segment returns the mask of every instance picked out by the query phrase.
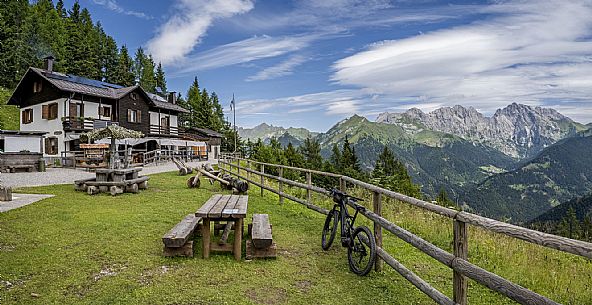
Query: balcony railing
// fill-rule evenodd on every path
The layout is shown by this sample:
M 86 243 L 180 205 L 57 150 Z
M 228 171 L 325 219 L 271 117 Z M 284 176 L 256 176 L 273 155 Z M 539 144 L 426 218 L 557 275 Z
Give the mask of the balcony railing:
M 103 120 L 91 118 L 79 117 L 64 117 L 62 121 L 64 131 L 83 131 L 102 128 L 106 127 L 110 125 L 117 125 L 117 122 L 113 122 L 109 120 Z
M 181 127 L 171 126 L 151 125 L 150 126 L 150 132 L 151 134 L 162 135 L 168 135 L 179 136 L 184 134 L 185 133 L 185 129 Z

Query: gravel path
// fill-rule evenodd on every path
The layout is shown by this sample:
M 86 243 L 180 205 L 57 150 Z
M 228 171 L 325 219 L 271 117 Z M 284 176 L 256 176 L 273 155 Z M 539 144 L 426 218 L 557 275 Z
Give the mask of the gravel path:
M 70 184 L 79 179 L 91 178 L 95 176 L 94 172 L 89 172 L 82 169 L 60 168 L 48 168 L 46 172 L 1 173 L 0 176 L 0 184 L 12 187 L 21 187 L 38 186 L 62 184 Z M 146 175 L 164 172 L 177 171 L 177 167 L 171 162 L 170 162 L 156 166 L 152 165 L 147 166 L 139 173 L 142 175 Z M 202 166 L 200 165 L 207 162 L 189 162 L 188 165 L 193 167 Z

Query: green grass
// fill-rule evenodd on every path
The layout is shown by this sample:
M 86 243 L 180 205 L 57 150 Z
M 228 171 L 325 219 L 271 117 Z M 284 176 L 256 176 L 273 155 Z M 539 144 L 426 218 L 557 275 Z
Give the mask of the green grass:
M 0 87 L 0 129 L 9 130 L 20 130 L 20 119 L 19 115 L 20 115 L 19 109 L 15 106 L 6 105 L 10 96 L 11 92 L 7 89 Z
M 161 237 L 187 214 L 193 212 L 214 193 L 220 192 L 218 184 L 211 186 L 203 180 L 201 189 L 186 189 L 186 178 L 170 173 L 152 175 L 149 189 L 136 195 L 126 194 L 115 197 L 107 195 L 90 196 L 73 190 L 73 185 L 29 188 L 17 191 L 53 194 L 57 196 L 0 215 L 0 304 L 337 304 L 434 304 L 431 300 L 386 265 L 383 273 L 372 272 L 366 277 L 359 277 L 348 271 L 346 250 L 335 243 L 328 252 L 321 251 L 320 238 L 324 216 L 287 200 L 280 207 L 277 196 L 267 192 L 261 198 L 257 187 L 252 186 L 249 199 L 249 213 L 268 213 L 273 226 L 274 239 L 278 246 L 278 258 L 274 260 L 260 260 L 236 262 L 231 254 L 213 254 L 209 260 L 203 260 L 198 245 L 194 258 L 163 258 Z M 483 267 L 566 304 L 587 304 L 592 300 L 592 263 L 587 260 L 478 230 L 470 229 L 470 259 Z M 397 202 L 385 202 L 385 216 L 442 248 L 451 251 L 452 229 L 448 219 L 426 213 Z M 452 271 L 389 234 L 385 233 L 384 247 L 396 258 L 447 295 L 452 296 Z M 471 281 L 468 302 L 474 304 L 512 304 L 508 300 Z M 328 208 L 330 203 L 315 196 L 315 201 Z

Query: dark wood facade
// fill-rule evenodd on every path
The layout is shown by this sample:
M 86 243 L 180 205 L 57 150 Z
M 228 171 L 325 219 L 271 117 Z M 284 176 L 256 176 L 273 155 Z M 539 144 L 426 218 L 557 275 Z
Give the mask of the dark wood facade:
M 146 135 L 150 133 L 150 117 L 149 110 L 150 110 L 148 97 L 138 88 L 127 94 L 117 101 L 118 104 L 117 109 L 119 114 L 118 121 L 119 125 L 129 129 L 140 131 Z M 141 122 L 135 123 L 129 122 L 128 109 L 137 110 L 140 112 L 139 118 Z M 136 100 L 132 99 L 132 94 L 135 94 Z
M 28 71 L 15 91 L 14 96 L 21 108 L 30 106 L 61 98 L 68 97 L 67 93 L 60 90 L 45 79 L 32 71 Z M 41 92 L 34 92 L 33 90 L 35 82 L 41 82 Z

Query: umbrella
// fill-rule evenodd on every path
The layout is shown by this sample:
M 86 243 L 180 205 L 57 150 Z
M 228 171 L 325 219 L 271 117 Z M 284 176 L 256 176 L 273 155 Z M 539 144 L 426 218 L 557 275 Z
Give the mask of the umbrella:
M 108 138 L 112 139 L 111 140 L 111 149 L 110 168 L 114 168 L 115 154 L 115 143 L 117 139 L 135 138 L 140 138 L 145 135 L 141 132 L 137 131 L 128 129 L 117 125 L 111 125 L 104 128 L 99 129 L 95 129 L 89 132 L 81 134 L 80 140 L 86 142 Z

